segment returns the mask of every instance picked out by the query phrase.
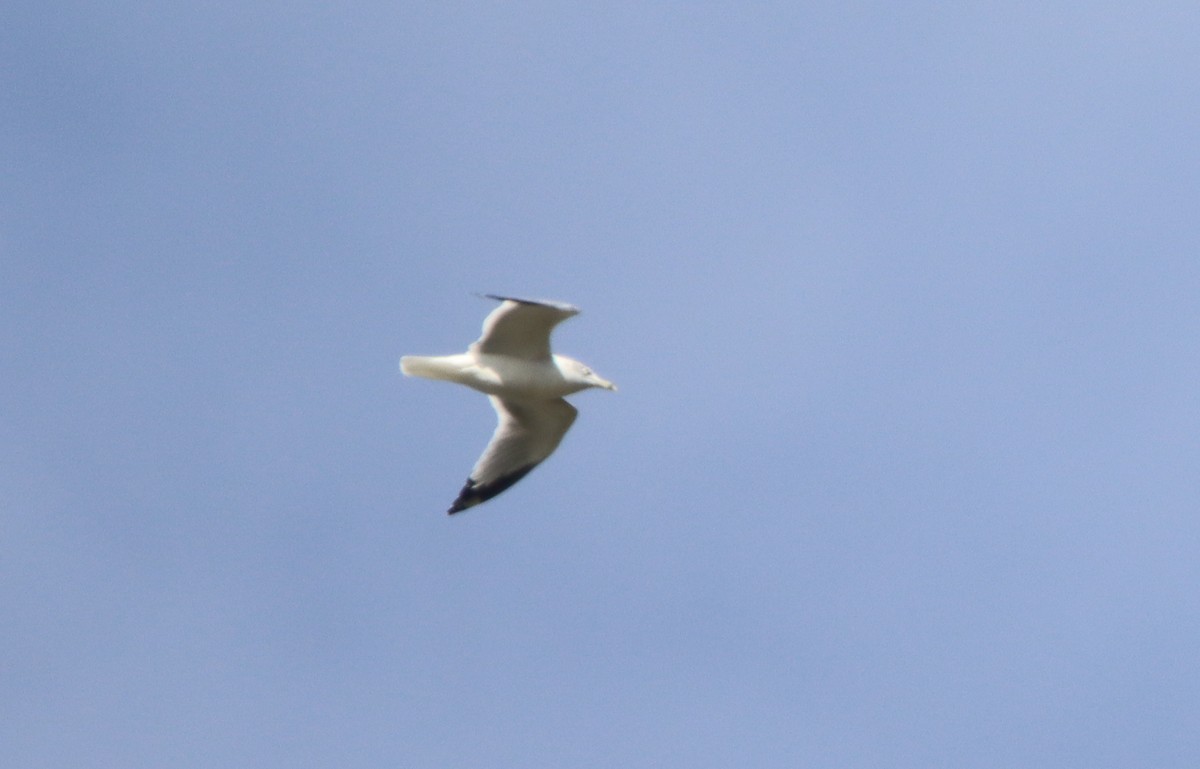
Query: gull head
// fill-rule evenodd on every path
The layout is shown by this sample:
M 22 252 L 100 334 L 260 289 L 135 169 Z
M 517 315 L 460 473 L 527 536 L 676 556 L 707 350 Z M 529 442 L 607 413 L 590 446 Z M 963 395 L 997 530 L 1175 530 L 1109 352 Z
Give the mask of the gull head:
M 555 354 L 554 358 L 565 379 L 573 383 L 581 385 L 580 390 L 592 387 L 600 388 L 616 392 L 617 387 L 614 383 L 601 377 L 584 364 L 576 360 Z

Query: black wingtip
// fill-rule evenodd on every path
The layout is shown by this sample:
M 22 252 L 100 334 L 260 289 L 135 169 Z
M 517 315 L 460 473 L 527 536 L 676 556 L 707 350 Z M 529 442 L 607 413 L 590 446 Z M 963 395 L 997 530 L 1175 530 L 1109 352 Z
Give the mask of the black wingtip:
M 450 515 L 466 510 L 498 495 L 519 481 L 535 467 L 535 463 L 520 468 L 487 484 L 479 485 L 473 479 L 469 478 L 447 512 Z
M 457 512 L 461 512 L 481 503 L 482 499 L 467 499 L 467 489 L 463 488 L 457 499 L 454 500 L 454 504 L 450 505 L 450 509 L 446 511 L 446 515 L 452 516 Z

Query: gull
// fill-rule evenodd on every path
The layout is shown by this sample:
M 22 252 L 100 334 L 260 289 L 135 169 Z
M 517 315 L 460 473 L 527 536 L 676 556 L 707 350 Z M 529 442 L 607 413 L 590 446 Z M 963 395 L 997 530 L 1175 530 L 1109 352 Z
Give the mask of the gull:
M 568 304 L 491 295 L 485 297 L 502 303 L 485 318 L 481 336 L 465 353 L 445 356 L 402 356 L 399 366 L 404 375 L 460 383 L 488 395 L 499 419 L 494 434 L 447 513 L 454 514 L 479 504 L 507 490 L 553 453 L 577 416 L 577 411 L 563 397 L 592 387 L 616 391 L 616 386 L 577 360 L 550 352 L 550 334 L 557 324 L 579 313 L 579 309 Z

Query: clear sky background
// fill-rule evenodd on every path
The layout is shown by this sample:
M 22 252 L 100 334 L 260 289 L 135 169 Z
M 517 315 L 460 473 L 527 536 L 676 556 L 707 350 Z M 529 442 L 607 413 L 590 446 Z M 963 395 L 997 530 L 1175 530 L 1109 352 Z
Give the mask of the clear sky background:
M 1198 767 L 1200 758 L 1200 8 L 1196 3 L 188 3 L 6 1 L 0 18 L 0 764 L 15 769 L 277 767 L 981 767 Z M 460 352 L 493 306 L 475 291 L 555 298 L 584 308 L 555 334 L 557 350 L 581 358 L 622 389 L 575 396 L 581 416 L 557 453 L 507 494 L 457 517 L 444 514 L 495 425 L 486 399 L 463 388 L 400 377 L 399 355 Z

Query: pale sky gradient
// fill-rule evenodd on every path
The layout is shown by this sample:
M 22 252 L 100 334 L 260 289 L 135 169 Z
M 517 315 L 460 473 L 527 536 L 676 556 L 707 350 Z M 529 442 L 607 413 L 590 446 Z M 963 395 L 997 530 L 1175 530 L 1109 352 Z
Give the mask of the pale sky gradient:
M 1200 767 L 1200 5 L 1183 3 L 177 3 L 8 0 L 0 11 L 0 693 L 0 765 L 14 769 L 418 767 L 1084 769 Z M 574 396 L 581 415 L 557 453 L 509 492 L 459 517 L 444 513 L 495 425 L 486 398 L 462 388 L 400 377 L 399 355 L 457 352 L 474 339 L 491 304 L 475 292 L 549 297 L 581 306 L 555 340 L 622 388 Z

